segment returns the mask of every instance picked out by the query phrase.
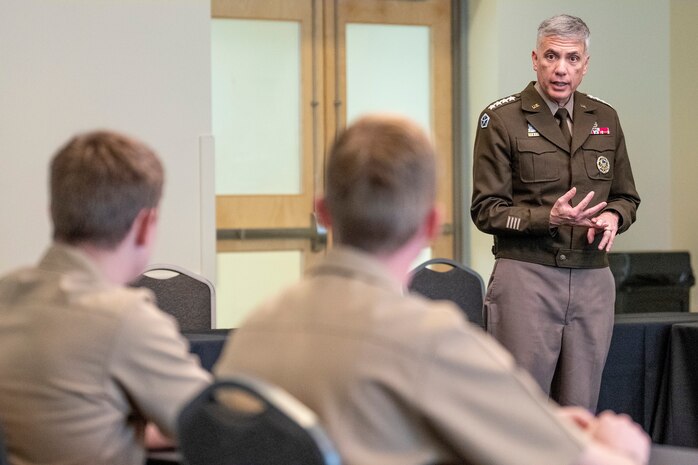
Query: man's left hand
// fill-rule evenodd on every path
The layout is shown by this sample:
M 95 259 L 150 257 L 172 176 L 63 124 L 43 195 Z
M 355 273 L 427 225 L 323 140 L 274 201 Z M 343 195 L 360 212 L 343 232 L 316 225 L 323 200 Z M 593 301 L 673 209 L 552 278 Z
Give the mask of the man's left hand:
M 608 210 L 593 218 L 590 221 L 595 225 L 587 230 L 587 237 L 589 244 L 593 243 L 595 237 L 598 232 L 603 232 L 603 237 L 598 246 L 599 250 L 605 250 L 606 252 L 610 252 L 616 235 L 618 231 L 619 219 L 619 215 L 613 211 Z

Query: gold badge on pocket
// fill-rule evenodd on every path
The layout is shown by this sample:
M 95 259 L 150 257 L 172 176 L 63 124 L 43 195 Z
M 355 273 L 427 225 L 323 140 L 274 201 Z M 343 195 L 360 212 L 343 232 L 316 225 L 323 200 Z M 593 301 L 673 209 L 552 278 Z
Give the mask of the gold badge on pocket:
M 610 170 L 610 161 L 604 156 L 599 156 L 597 159 L 596 164 L 598 169 L 600 173 L 605 174 L 607 174 Z

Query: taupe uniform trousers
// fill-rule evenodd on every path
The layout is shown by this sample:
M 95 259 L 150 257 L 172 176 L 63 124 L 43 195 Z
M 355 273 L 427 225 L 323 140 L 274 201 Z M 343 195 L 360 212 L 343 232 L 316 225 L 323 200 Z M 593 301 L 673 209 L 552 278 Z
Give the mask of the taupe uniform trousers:
M 528 370 L 541 387 L 562 405 L 579 405 L 595 412 L 603 369 L 611 341 L 614 316 L 615 285 L 610 268 L 586 269 L 559 268 L 508 259 L 497 259 L 491 276 L 485 303 L 488 331 L 513 354 L 518 363 Z

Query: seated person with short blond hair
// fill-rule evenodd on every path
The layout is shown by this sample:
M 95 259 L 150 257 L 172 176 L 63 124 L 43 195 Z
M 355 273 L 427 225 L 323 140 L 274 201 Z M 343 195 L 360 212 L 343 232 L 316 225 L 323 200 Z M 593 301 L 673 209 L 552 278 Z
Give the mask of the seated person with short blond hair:
M 123 286 L 139 275 L 148 261 L 154 243 L 163 179 L 163 167 L 155 154 L 141 142 L 115 133 L 103 131 L 78 135 L 61 148 L 51 162 L 50 186 L 54 241 L 37 266 L 16 271 L 0 279 L 0 424 L 5 434 L 10 463 L 15 465 L 36 464 L 132 465 L 143 464 L 148 441 L 158 439 L 157 429 L 150 428 L 147 442 L 145 433 L 148 421 L 170 438 L 174 438 L 177 415 L 182 406 L 211 380 L 192 355 L 173 318 L 156 308 L 151 291 Z

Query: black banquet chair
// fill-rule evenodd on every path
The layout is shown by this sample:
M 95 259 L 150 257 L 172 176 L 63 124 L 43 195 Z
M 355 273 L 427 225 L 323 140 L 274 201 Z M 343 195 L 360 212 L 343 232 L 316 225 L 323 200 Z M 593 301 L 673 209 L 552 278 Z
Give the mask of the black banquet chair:
M 470 322 L 483 328 L 485 327 L 485 319 L 483 311 L 483 305 L 485 293 L 485 286 L 482 278 L 477 272 L 470 268 L 453 260 L 444 258 L 433 258 L 418 265 L 411 273 L 411 280 L 408 288 L 409 292 L 417 293 L 434 300 L 448 300 L 453 302 L 461 308 Z M 448 271 L 435 271 L 428 267 L 439 264 L 451 267 Z
M 341 461 L 337 452 L 312 411 L 284 390 L 260 379 L 244 375 L 237 375 L 225 379 L 221 379 L 205 389 L 181 411 L 178 422 L 178 441 L 184 464 L 189 465 L 340 465 Z
M 204 277 L 179 266 L 170 264 L 155 264 L 147 267 L 145 271 L 129 285 L 133 287 L 144 287 L 150 289 L 155 294 L 158 307 L 175 317 L 179 324 L 181 331 L 196 331 L 209 330 L 215 327 L 215 290 L 211 282 Z

